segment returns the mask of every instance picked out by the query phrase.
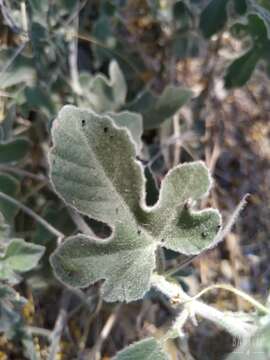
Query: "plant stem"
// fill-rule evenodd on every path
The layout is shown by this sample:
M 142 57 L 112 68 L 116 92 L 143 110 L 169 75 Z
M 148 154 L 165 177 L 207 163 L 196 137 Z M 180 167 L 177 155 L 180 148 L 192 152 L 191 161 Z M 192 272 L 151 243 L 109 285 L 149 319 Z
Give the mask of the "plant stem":
M 25 177 L 28 177 L 34 180 L 49 183 L 49 181 L 44 175 L 40 175 L 32 173 L 26 170 L 8 165 L 1 164 L 0 167 L 0 171 L 4 171 L 8 172 Z
M 57 353 L 59 349 L 59 346 L 62 334 L 65 327 L 66 326 L 67 318 L 68 313 L 67 312 L 70 302 L 72 294 L 68 290 L 64 290 L 61 300 L 60 309 L 58 316 L 56 320 L 54 328 L 51 334 L 51 344 L 49 353 L 48 360 L 56 360 Z
M 173 283 L 168 281 L 162 276 L 154 274 L 152 278 L 152 286 L 158 290 L 166 296 L 170 300 L 172 304 L 176 304 L 181 305 L 188 310 L 190 314 L 199 315 L 199 316 L 208 320 L 223 328 L 227 331 L 234 336 L 241 338 L 248 337 L 252 335 L 256 331 L 257 327 L 241 320 L 235 316 L 218 310 L 200 301 L 196 300 L 188 295 L 184 291 L 179 284 Z
M 56 229 L 50 224 L 45 220 L 34 212 L 29 208 L 18 201 L 17 200 L 2 192 L 0 192 L 0 198 L 1 198 L 7 201 L 21 209 L 23 211 L 38 222 L 39 223 L 45 228 L 59 239 L 63 239 L 64 238 L 64 234 Z
M 223 289 L 231 292 L 239 296 L 244 299 L 251 304 L 260 311 L 265 314 L 268 315 L 270 314 L 270 310 L 263 305 L 259 302 L 249 295 L 240 290 L 235 288 L 229 284 L 214 284 L 204 289 L 196 295 L 193 297 L 191 297 L 189 301 L 191 301 L 195 300 L 199 298 L 206 293 L 214 289 Z

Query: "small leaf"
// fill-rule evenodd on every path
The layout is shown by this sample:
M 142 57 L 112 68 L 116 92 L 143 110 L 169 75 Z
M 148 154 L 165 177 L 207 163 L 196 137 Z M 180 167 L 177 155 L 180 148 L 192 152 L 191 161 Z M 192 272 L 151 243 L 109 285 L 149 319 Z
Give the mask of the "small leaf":
M 163 122 L 172 116 L 191 98 L 192 94 L 190 90 L 180 87 L 169 85 L 165 89 L 161 95 L 157 96 L 148 90 L 146 90 L 139 95 L 134 101 L 127 106 L 128 110 L 141 113 L 143 117 L 144 125 L 144 129 L 150 129 L 159 127 Z
M 6 250 L 5 255 L 3 258 L 9 265 L 14 271 L 24 272 L 30 270 L 35 267 L 42 256 L 44 252 L 44 247 L 26 242 L 20 239 L 15 239 L 11 241 Z
M 45 248 L 41 246 L 30 243 L 28 243 L 21 239 L 13 239 L 8 245 L 6 249 L 4 254 L 0 259 L 0 279 L 5 279 L 9 280 L 10 276 L 11 278 L 15 272 L 25 272 L 30 270 L 35 267 L 42 256 L 44 252 Z
M 133 344 L 121 351 L 112 359 L 114 360 L 169 360 L 169 359 L 168 355 L 166 355 L 159 342 L 153 338 L 150 338 L 143 340 Z
M 71 106 L 65 106 L 61 111 L 53 126 L 53 140 L 54 146 L 49 157 L 51 177 L 55 189 L 66 202 L 77 210 L 94 219 L 107 224 L 112 228 L 112 235 L 105 240 L 81 235 L 70 237 L 52 254 L 51 261 L 56 275 L 61 281 L 74 287 L 85 287 L 101 279 L 105 280 L 101 290 L 106 301 L 130 301 L 140 299 L 150 287 L 151 275 L 155 267 L 155 252 L 158 246 L 164 246 L 189 255 L 198 253 L 210 245 L 218 232 L 220 221 L 220 215 L 216 210 L 210 209 L 198 212 L 193 211 L 185 205 L 191 199 L 195 201 L 207 194 L 211 184 L 209 172 L 202 162 L 186 164 L 177 167 L 170 171 L 162 184 L 159 201 L 152 207 L 148 207 L 145 202 L 145 180 L 141 164 L 136 159 L 135 143 L 131 142 L 127 129 L 116 127 L 112 119 L 106 115 L 100 116 L 91 111 L 81 110 Z
M 102 74 L 97 75 L 86 85 L 84 89 L 85 97 L 89 103 L 89 106 L 94 110 L 99 113 L 118 110 L 125 102 L 127 91 L 127 87 L 124 76 L 117 62 L 116 61 L 112 61 L 109 66 L 109 79 Z
M 225 78 L 225 86 L 228 88 L 239 87 L 244 85 L 250 78 L 258 63 L 263 57 L 267 57 L 270 43 L 267 38 L 267 29 L 263 21 L 259 16 L 255 15 L 248 15 L 248 23 L 245 25 L 241 24 L 236 24 L 235 27 L 239 25 L 242 30 L 252 38 L 253 44 L 251 48 L 245 54 L 241 56 L 237 59 L 228 67 Z
M 27 139 L 23 138 L 19 138 L 5 142 L 1 142 L 0 145 L 0 163 L 5 163 L 3 164 L 17 162 L 21 160 L 26 156 L 30 149 L 31 145 L 31 144 Z
M 268 6 L 263 6 L 258 3 L 257 1 L 253 0 L 249 0 L 249 13 L 252 14 L 259 16 L 264 23 L 267 30 L 268 36 L 269 40 L 270 38 L 270 8 L 266 7 Z M 269 4 L 268 5 L 269 7 Z
M 225 84 L 226 88 L 230 88 L 243 86 L 250 78 L 257 64 L 261 57 L 262 53 L 255 47 L 254 47 L 239 58 L 234 61 L 228 68 L 225 78 Z
M 205 8 L 201 14 L 200 19 L 200 28 L 203 34 L 207 39 L 219 31 L 225 26 L 227 19 L 227 5 L 229 0 L 211 0 L 207 6 Z
M 33 64 L 32 59 L 23 55 L 19 54 L 15 58 L 5 72 L 1 75 L 0 80 L 0 88 L 3 90 L 9 87 L 23 83 L 30 84 L 34 82 L 35 76 L 35 72 Z M 17 50 L 11 49 L 2 49 L 0 52 L 0 65 L 2 69 L 12 58 L 15 54 Z

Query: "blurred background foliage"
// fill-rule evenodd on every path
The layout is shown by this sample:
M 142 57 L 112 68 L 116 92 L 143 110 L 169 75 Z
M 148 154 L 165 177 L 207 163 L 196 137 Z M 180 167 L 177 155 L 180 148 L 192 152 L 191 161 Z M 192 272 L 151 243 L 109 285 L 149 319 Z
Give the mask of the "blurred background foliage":
M 0 0 L 0 210 L 3 215 L 1 219 L 0 298 L 0 359 L 110 359 L 117 351 L 133 341 L 149 336 L 161 336 L 173 317 L 174 311 L 158 294 L 150 292 L 144 300 L 120 307 L 101 303 L 98 285 L 82 292 L 68 292 L 53 278 L 48 258 L 57 245 L 56 237 L 21 206 L 26 206 L 67 236 L 81 229 L 76 216 L 54 193 L 49 182 L 47 155 L 51 143 L 50 130 L 54 118 L 65 103 L 93 109 L 99 113 L 131 111 L 142 115 L 144 132 L 140 158 L 143 162 L 148 180 L 148 203 L 153 204 L 157 197 L 155 183 L 159 184 L 166 172 L 177 163 L 199 159 L 204 159 L 215 177 L 215 186 L 208 202 L 221 210 L 226 221 L 244 194 L 251 193 L 248 207 L 221 246 L 175 273 L 174 278 L 193 294 L 213 282 L 229 282 L 264 302 L 267 298 L 270 280 L 269 256 L 270 154 L 270 102 L 270 6 L 267 0 L 29 0 Z M 234 348 L 230 336 L 203 321 L 196 327 L 186 328 L 190 337 L 168 344 L 172 359 L 221 359 Z M 247 304 L 221 290 L 205 297 L 207 302 L 228 310 L 251 311 Z M 173 269 L 186 260 L 169 251 L 162 254 L 164 269 Z M 56 337 L 57 321 L 65 308 L 64 321 L 67 325 L 61 339 Z M 100 236 L 105 237 L 109 232 L 104 225 L 85 219 Z M 12 267 L 14 253 L 21 259 L 30 259 L 31 266 Z M 100 335 L 109 322 L 110 327 L 105 339 Z M 70 304 L 64 304 L 67 296 Z

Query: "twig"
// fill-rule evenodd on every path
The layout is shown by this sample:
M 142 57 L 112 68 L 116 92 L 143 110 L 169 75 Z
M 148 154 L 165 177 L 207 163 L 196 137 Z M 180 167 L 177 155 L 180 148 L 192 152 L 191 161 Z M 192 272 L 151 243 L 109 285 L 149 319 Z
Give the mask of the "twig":
M 79 79 L 78 64 L 78 38 L 76 37 L 72 37 L 70 42 L 69 43 L 69 64 L 70 68 L 71 84 L 73 90 L 76 94 L 81 95 L 82 95 L 82 90 Z M 73 20 L 74 24 L 74 32 L 77 33 L 79 28 L 79 19 L 80 5 L 79 1 L 77 1 L 76 6 L 76 14 L 77 14 Z M 84 2 L 85 6 L 86 2 Z
M 18 201 L 17 200 L 2 192 L 0 192 L 0 198 L 1 198 L 13 204 L 19 208 L 27 214 L 34 219 L 50 232 L 57 237 L 59 242 L 64 238 L 64 234 L 56 229 L 50 224 L 45 220 L 34 212 L 29 208 Z
M 181 151 L 182 142 L 181 141 L 181 130 L 179 122 L 179 113 L 177 112 L 173 117 L 173 123 L 174 135 L 177 140 L 176 140 L 174 149 L 174 153 L 173 166 L 177 166 L 179 164 Z
M 25 1 L 22 1 L 21 4 L 21 10 L 22 24 L 23 32 L 26 34 L 28 34 L 28 21 L 27 17 L 26 6 Z
M 9 165 L 0 165 L 0 171 L 4 171 L 19 175 L 21 176 L 28 177 L 34 180 L 41 181 L 45 181 L 49 182 L 49 181 L 45 176 L 41 175 L 34 174 L 23 169 L 21 169 L 17 167 L 13 167 Z
M 69 207 L 67 208 L 70 216 L 77 227 L 83 234 L 96 237 L 96 236 L 92 230 L 84 220 L 82 216 L 71 208 L 72 207 Z
M 99 338 L 98 338 L 94 347 L 92 351 L 93 357 L 93 359 L 91 356 L 91 359 L 96 360 L 100 360 L 101 358 L 101 353 L 102 345 L 109 335 L 115 323 L 120 312 L 121 306 L 122 305 L 118 305 L 115 310 L 109 317 L 106 322 L 100 334 Z
M 233 287 L 232 285 L 228 284 L 215 284 L 206 288 L 201 291 L 196 295 L 192 297 L 189 301 L 192 301 L 198 299 L 203 295 L 208 292 L 214 289 L 223 289 L 231 292 L 238 296 L 239 296 L 244 299 L 251 304 L 260 311 L 265 314 L 268 315 L 270 314 L 270 310 L 263 305 L 252 297 L 246 293 L 240 290 Z
M 67 319 L 67 312 L 70 302 L 72 294 L 67 290 L 64 290 L 61 300 L 60 309 L 53 331 L 51 335 L 51 344 L 49 353 L 48 358 L 48 360 L 56 360 L 57 353 L 59 349 L 60 342 L 63 331 L 66 325 Z
M 35 335 L 49 339 L 51 338 L 52 334 L 50 330 L 33 326 L 28 326 L 27 329 L 31 335 Z
M 15 33 L 18 33 L 22 32 L 22 29 L 19 28 L 15 23 L 15 22 L 8 11 L 9 10 L 6 6 L 4 2 L 4 0 L 0 0 L 0 6 L 3 17 L 8 27 L 9 26 Z
M 29 41 L 26 41 L 20 45 L 16 50 L 9 60 L 5 65 L 3 69 L 1 70 L 0 75 L 0 87 L 3 87 L 5 83 L 4 81 L 1 85 L 1 81 L 3 80 L 3 77 L 16 58 L 24 49 L 28 42 Z

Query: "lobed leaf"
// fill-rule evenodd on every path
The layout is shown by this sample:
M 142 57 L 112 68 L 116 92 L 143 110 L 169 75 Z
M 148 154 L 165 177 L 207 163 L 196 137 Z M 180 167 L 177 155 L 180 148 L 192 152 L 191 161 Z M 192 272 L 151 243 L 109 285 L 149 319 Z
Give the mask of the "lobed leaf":
M 116 61 L 112 61 L 109 66 L 109 78 L 106 78 L 103 74 L 99 74 L 89 80 L 82 83 L 84 89 L 84 93 L 85 97 L 88 101 L 89 106 L 95 111 L 99 113 L 110 111 L 115 111 L 120 109 L 120 107 L 124 105 L 127 93 L 127 87 L 125 79 L 123 74 L 117 62 Z
M 80 110 L 72 106 L 64 106 L 54 124 L 52 133 L 54 146 L 49 157 L 51 179 L 57 193 L 70 205 L 80 212 L 94 219 L 108 224 L 112 229 L 112 235 L 106 240 L 80 235 L 70 237 L 52 255 L 51 262 L 57 277 L 66 284 L 76 287 L 85 287 L 101 279 L 105 281 L 102 287 L 103 297 L 108 301 L 131 301 L 141 298 L 149 288 L 151 275 L 155 267 L 155 251 L 159 245 L 186 254 L 196 254 L 211 245 L 220 225 L 220 214 L 212 209 L 194 212 L 188 204 L 191 199 L 195 201 L 207 194 L 211 185 L 211 180 L 208 170 L 202 162 L 190 163 L 179 166 L 170 171 L 162 184 L 158 202 L 152 207 L 146 206 L 145 195 L 145 180 L 142 166 L 136 159 L 135 143 L 133 142 L 127 129 L 118 127 L 108 115 L 100 116 L 91 111 Z

